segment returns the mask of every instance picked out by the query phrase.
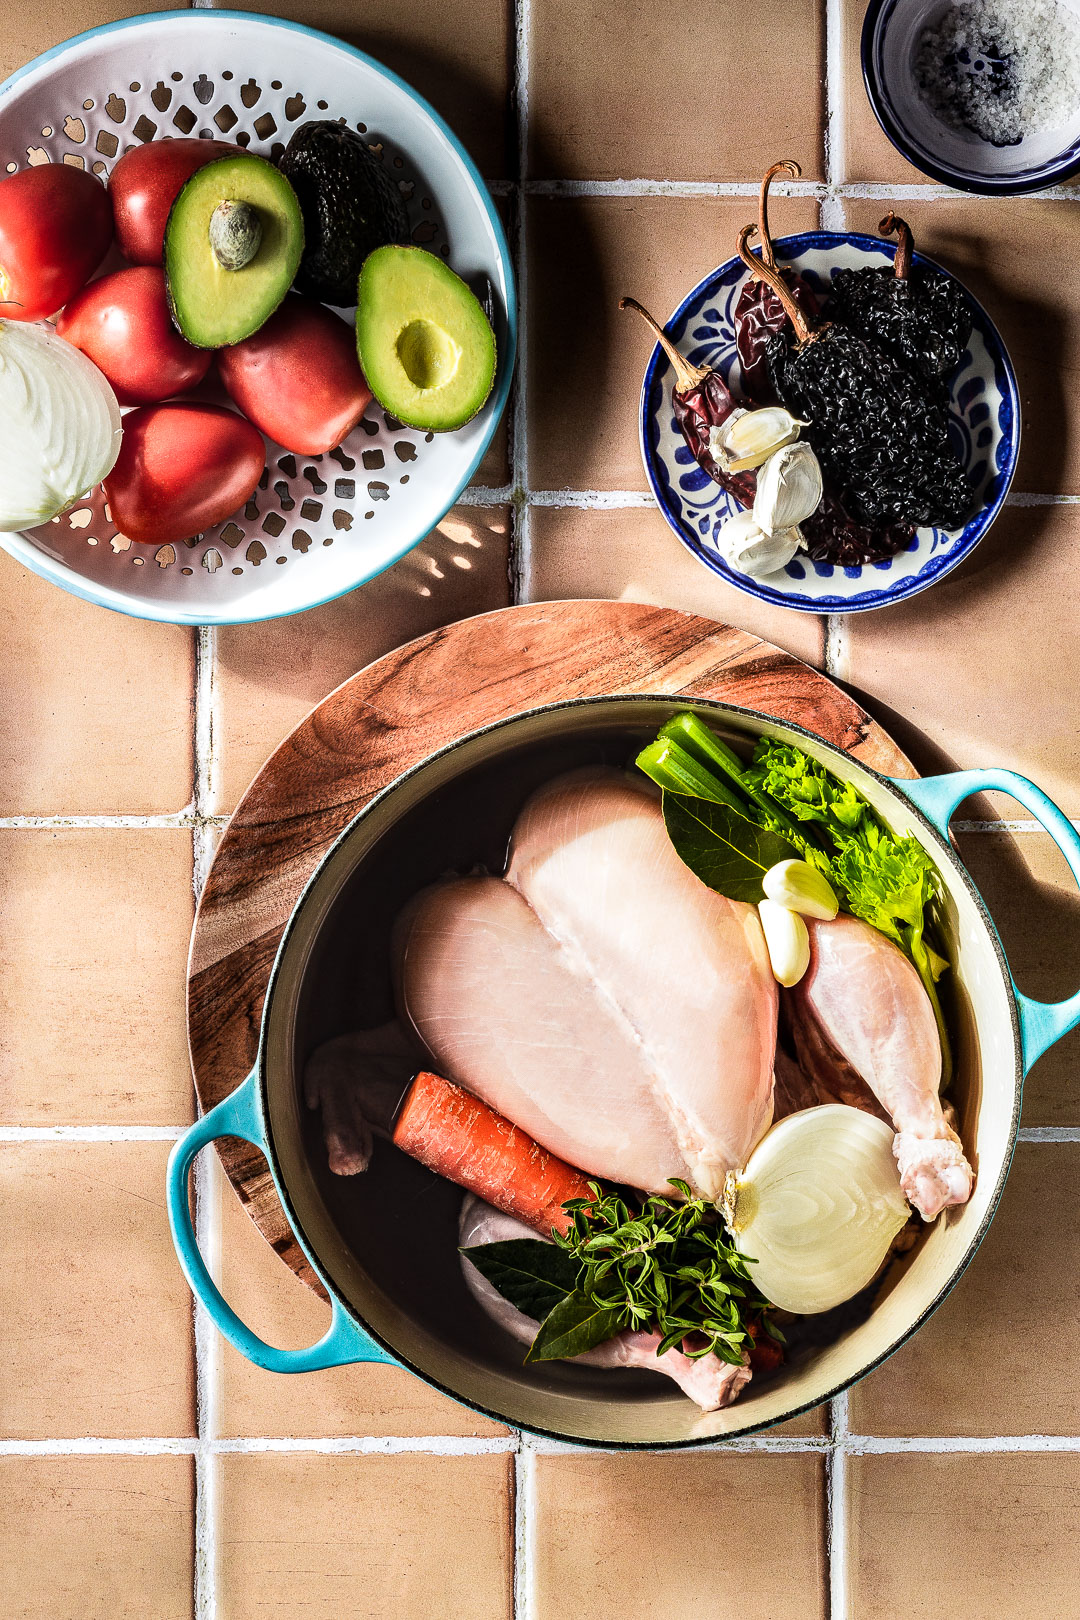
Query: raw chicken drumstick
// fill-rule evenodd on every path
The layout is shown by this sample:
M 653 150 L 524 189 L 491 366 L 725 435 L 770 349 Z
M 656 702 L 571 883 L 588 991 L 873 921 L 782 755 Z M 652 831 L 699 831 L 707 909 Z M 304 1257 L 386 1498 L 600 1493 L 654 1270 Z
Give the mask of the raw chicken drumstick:
M 974 1176 L 959 1139 L 944 1118 L 940 1100 L 941 1050 L 933 1010 L 916 970 L 895 944 L 862 920 L 842 914 L 832 921 L 808 920 L 812 958 L 806 975 L 792 995 L 800 1012 L 812 1020 L 865 1081 L 891 1117 L 896 1133 L 894 1148 L 904 1194 L 924 1219 L 930 1221 L 946 1206 L 964 1204 L 970 1196 Z

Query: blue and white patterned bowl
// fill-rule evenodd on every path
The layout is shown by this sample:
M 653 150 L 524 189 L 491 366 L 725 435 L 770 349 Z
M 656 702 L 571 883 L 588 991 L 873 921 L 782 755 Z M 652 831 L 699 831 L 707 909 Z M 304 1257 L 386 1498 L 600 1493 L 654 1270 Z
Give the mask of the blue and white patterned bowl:
M 753 580 L 730 567 L 717 550 L 716 535 L 723 522 L 741 507 L 695 463 L 671 412 L 672 367 L 657 345 L 646 371 L 641 397 L 640 438 L 645 471 L 660 508 L 678 536 L 700 561 L 731 583 L 764 601 L 806 612 L 853 612 L 900 601 L 926 588 L 957 566 L 972 550 L 994 520 L 1006 496 L 1015 469 L 1020 437 L 1020 407 L 1015 375 L 1000 335 L 982 306 L 964 289 L 972 309 L 973 329 L 966 352 L 952 382 L 950 434 L 978 497 L 972 518 L 960 531 L 919 528 L 909 548 L 882 562 L 855 568 L 811 561 L 801 552 L 787 567 L 764 580 Z M 749 270 L 735 257 L 710 274 L 688 296 L 664 328 L 674 343 L 693 363 L 716 368 L 738 395 L 741 373 L 735 346 L 733 314 Z M 777 240 L 777 259 L 799 272 L 822 297 L 838 270 L 891 263 L 895 244 L 865 235 L 819 231 Z M 933 261 L 916 252 L 913 262 L 941 270 Z

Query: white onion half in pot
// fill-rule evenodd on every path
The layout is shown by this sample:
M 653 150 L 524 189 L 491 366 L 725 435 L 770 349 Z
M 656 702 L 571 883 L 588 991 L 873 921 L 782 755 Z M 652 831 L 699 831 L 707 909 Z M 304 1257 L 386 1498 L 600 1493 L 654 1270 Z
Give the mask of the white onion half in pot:
M 724 1200 L 725 1217 L 738 1251 L 755 1261 L 752 1272 L 755 1285 L 775 1306 L 802 1315 L 827 1311 L 855 1295 L 873 1279 L 896 1236 L 910 1216 L 893 1154 L 893 1131 L 889 1125 L 863 1110 L 829 1103 L 793 1114 L 780 1121 L 758 1144 L 744 1170 L 730 1177 Z

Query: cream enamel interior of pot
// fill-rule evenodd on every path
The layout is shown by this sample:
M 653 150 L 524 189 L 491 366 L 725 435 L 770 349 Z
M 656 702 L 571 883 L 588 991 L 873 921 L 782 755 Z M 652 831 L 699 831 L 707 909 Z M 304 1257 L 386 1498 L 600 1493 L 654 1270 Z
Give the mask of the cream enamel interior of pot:
M 403 899 L 434 877 L 491 857 L 532 785 L 587 759 L 624 764 L 678 706 L 666 698 L 594 698 L 526 714 L 463 740 L 399 780 L 361 815 L 330 854 L 296 911 L 277 965 L 265 1031 L 263 1086 L 275 1167 L 297 1233 L 343 1300 L 402 1360 L 452 1394 L 514 1424 L 598 1444 L 675 1445 L 731 1436 L 782 1420 L 851 1382 L 895 1349 L 943 1296 L 969 1260 L 992 1213 L 1011 1154 L 1021 1098 L 1018 1041 L 1009 977 L 992 928 L 958 860 L 896 792 L 826 744 L 739 709 L 712 703 L 690 705 L 738 747 L 765 733 L 795 741 L 857 786 L 894 830 L 917 834 L 935 855 L 947 896 L 948 948 L 953 967 L 957 1077 L 953 1090 L 963 1141 L 978 1173 L 973 1199 L 929 1228 L 911 1254 L 892 1263 L 866 1316 L 769 1379 L 755 1379 L 735 1406 L 707 1416 L 655 1374 L 589 1370 L 558 1362 L 525 1370 L 521 1346 L 505 1338 L 472 1303 L 461 1282 L 455 1244 L 460 1192 L 382 1142 L 370 1171 L 357 1178 L 332 1177 L 327 1167 L 317 1118 L 303 1104 L 299 1081 L 307 1054 L 331 1034 L 378 1025 L 388 1013 L 388 924 Z M 502 804 L 492 804 L 496 786 L 513 783 Z

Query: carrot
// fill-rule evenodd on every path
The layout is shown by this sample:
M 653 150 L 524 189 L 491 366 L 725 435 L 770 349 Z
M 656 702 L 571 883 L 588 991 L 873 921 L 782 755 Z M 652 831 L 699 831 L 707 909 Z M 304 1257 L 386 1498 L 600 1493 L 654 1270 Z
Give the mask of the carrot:
M 416 1075 L 398 1114 L 392 1138 L 396 1146 L 434 1172 L 464 1187 L 500 1211 L 518 1218 L 546 1236 L 553 1227 L 564 1233 L 572 1223 L 561 1207 L 567 1199 L 592 1197 L 584 1175 L 540 1146 L 523 1131 L 465 1090 L 428 1071 Z

